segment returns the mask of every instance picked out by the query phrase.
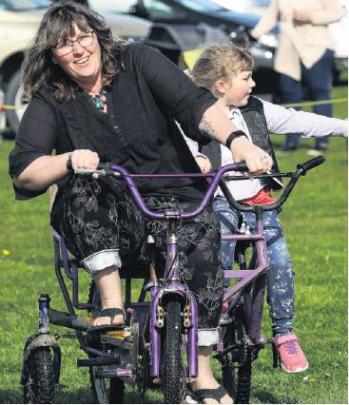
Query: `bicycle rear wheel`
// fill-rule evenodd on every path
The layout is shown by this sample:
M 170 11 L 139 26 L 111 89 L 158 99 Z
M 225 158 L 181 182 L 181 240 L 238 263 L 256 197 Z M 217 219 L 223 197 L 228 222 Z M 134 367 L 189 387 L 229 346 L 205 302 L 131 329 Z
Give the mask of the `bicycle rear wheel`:
M 230 362 L 222 367 L 223 380 L 223 384 L 230 396 L 234 399 L 234 403 L 241 404 L 247 404 L 249 403 L 251 388 L 252 364 L 250 351 L 248 351 L 246 359 L 243 364 L 234 364 Z
M 228 350 L 220 359 L 222 366 L 223 385 L 229 394 L 234 399 L 234 403 L 249 403 L 251 388 L 253 349 L 248 345 L 248 339 L 246 331 L 242 306 L 238 306 L 235 310 L 232 322 L 224 326 L 223 340 L 224 348 Z
M 90 380 L 91 388 L 93 396 L 95 403 L 104 404 L 119 404 L 123 403 L 125 386 L 123 381 L 117 377 L 109 378 L 96 378 L 97 366 L 92 366 L 89 371 L 90 373 Z M 88 303 L 96 305 L 99 309 L 101 303 L 100 298 L 98 291 L 94 282 L 92 282 L 90 286 Z
M 29 364 L 29 378 L 28 382 L 23 389 L 23 402 L 33 404 L 37 403 L 39 404 L 54 403 L 55 389 L 55 380 L 52 353 L 50 347 L 41 347 L 30 353 Z
M 162 371 L 162 384 L 164 395 L 164 402 L 172 404 L 182 403 L 183 390 L 182 383 L 181 347 L 182 324 L 181 309 L 181 303 L 179 300 L 171 298 L 166 305 L 166 319 L 163 344 Z

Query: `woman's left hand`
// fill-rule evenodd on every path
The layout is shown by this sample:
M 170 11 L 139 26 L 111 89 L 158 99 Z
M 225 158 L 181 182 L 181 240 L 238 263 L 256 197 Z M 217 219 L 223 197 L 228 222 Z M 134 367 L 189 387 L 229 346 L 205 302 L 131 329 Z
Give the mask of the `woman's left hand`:
M 256 174 L 269 171 L 272 167 L 273 163 L 272 159 L 264 150 L 250 142 L 246 137 L 242 136 L 233 140 L 230 148 L 235 162 L 244 161 L 248 168 L 250 174 Z

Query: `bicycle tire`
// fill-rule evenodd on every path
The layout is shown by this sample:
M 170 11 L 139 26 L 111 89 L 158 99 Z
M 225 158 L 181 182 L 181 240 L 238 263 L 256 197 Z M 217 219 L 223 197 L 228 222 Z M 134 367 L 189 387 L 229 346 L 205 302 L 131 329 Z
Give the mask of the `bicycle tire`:
M 243 303 L 235 307 L 233 315 L 231 313 L 232 322 L 223 326 L 222 335 L 224 349 L 230 348 L 220 360 L 222 365 L 222 373 L 223 385 L 229 394 L 233 399 L 235 403 L 249 403 L 251 388 L 253 353 L 253 348 L 249 345 L 246 330 L 246 323 Z
M 252 359 L 251 352 L 249 349 L 245 361 L 242 365 L 235 365 L 231 363 L 231 362 L 222 367 L 223 385 L 229 394 L 234 400 L 234 403 L 241 404 L 247 404 L 249 403 L 251 388 L 252 366 Z
M 29 359 L 29 380 L 23 389 L 23 397 L 24 403 L 30 403 L 34 404 L 37 403 L 41 404 L 54 403 L 55 391 L 55 380 L 53 362 L 52 353 L 50 347 L 40 347 L 31 353 Z
M 91 390 L 93 397 L 95 403 L 104 404 L 119 404 L 123 403 L 124 397 L 125 386 L 123 381 L 117 377 L 109 378 L 96 378 L 95 374 L 97 367 L 92 365 L 89 369 Z M 89 290 L 88 303 L 96 305 L 100 308 L 100 297 L 98 291 L 94 282 L 91 282 Z
M 182 397 L 183 393 L 182 384 L 181 351 L 182 320 L 181 317 L 181 304 L 179 300 L 171 299 L 166 303 L 166 318 L 164 335 L 163 348 L 162 381 L 162 386 L 164 394 L 164 403 L 176 404 L 177 403 L 182 403 Z

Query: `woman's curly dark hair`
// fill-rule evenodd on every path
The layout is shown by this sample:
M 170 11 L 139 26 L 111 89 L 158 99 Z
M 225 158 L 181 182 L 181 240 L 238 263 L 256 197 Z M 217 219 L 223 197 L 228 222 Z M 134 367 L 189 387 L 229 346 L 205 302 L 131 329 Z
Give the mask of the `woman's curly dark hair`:
M 53 4 L 44 15 L 35 37 L 33 45 L 28 50 L 22 68 L 22 74 L 24 90 L 27 97 L 31 97 L 44 85 L 52 87 L 56 99 L 61 102 L 65 101 L 73 97 L 76 85 L 67 74 L 63 71 L 59 65 L 53 62 L 52 53 L 52 49 L 60 42 L 64 42 L 70 37 L 74 35 L 74 23 L 82 32 L 87 32 L 93 30 L 98 40 L 101 50 L 101 57 L 103 80 L 105 86 L 110 84 L 113 78 L 119 70 L 119 65 L 116 55 L 121 49 L 125 47 L 126 42 L 114 39 L 110 30 L 106 25 L 103 17 L 81 4 L 71 1 L 58 1 Z

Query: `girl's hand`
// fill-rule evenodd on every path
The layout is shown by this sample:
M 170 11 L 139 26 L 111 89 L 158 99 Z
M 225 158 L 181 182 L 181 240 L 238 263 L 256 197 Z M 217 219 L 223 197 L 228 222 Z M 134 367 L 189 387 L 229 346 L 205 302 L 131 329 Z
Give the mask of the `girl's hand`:
M 208 173 L 211 171 L 212 167 L 210 161 L 207 157 L 199 155 L 195 157 L 195 159 L 202 173 Z

